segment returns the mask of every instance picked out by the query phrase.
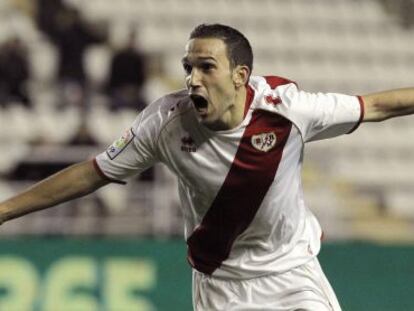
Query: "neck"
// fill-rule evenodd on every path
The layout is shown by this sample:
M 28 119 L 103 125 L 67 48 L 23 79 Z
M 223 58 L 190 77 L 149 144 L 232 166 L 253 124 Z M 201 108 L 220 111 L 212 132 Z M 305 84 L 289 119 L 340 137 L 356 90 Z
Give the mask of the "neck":
M 244 118 L 244 114 L 247 96 L 247 88 L 244 86 L 240 88 L 240 89 L 236 94 L 235 99 L 235 103 L 232 110 L 231 116 L 232 116 L 230 124 L 229 124 L 231 129 L 237 126 L 242 122 Z
M 210 124 L 208 127 L 212 130 L 216 131 L 223 130 L 229 130 L 238 126 L 243 121 L 244 117 L 245 106 L 247 98 L 247 88 L 244 86 L 237 90 L 233 99 L 233 103 L 225 113 L 224 113 L 222 118 L 213 124 Z

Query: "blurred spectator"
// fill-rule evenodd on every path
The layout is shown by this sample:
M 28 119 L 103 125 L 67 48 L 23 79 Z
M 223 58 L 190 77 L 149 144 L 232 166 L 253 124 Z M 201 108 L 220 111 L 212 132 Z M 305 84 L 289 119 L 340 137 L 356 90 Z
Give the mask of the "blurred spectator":
M 53 43 L 55 43 L 59 53 L 58 76 L 60 82 L 62 86 L 63 104 L 74 105 L 86 110 L 86 82 L 87 84 L 83 60 L 84 53 L 89 46 L 93 44 L 102 43 L 106 41 L 106 33 L 96 26 L 90 25 L 83 20 L 78 10 L 67 6 L 61 0 L 38 0 L 38 14 L 37 19 L 39 28 L 49 35 Z
M 110 104 L 110 110 L 131 109 L 139 111 L 146 107 L 146 102 L 143 90 L 143 87 L 146 81 L 147 75 L 144 55 L 135 47 L 135 33 L 131 32 L 126 46 L 121 49 L 114 54 L 110 64 L 109 80 L 107 85 L 106 90 L 111 99 Z
M 29 67 L 26 48 L 19 38 L 11 38 L 2 45 L 0 47 L 0 105 L 5 106 L 11 104 L 20 103 L 27 107 L 31 107 L 31 103 L 28 95 L 27 84 L 29 77 Z
M 411 29 L 414 25 L 414 0 L 380 0 L 385 9 L 390 13 L 396 16 L 398 20 L 402 27 L 406 29 Z
M 21 12 L 22 12 L 26 15 L 31 18 L 34 18 L 36 14 L 37 6 L 37 5 L 36 1 L 30 0 L 11 0 L 10 3 L 10 5 Z
M 414 25 L 414 1 L 412 0 L 405 0 L 401 2 L 400 6 L 401 22 L 403 26 L 404 27 L 408 29 L 408 28 L 412 28 Z
M 57 20 L 59 12 L 65 9 L 64 5 L 61 0 L 37 0 L 36 21 L 39 29 L 43 32 L 51 37 L 56 36 L 55 29 L 57 24 Z
M 81 121 L 77 131 L 74 136 L 68 141 L 68 145 L 75 146 L 79 145 L 82 146 L 88 145 L 90 146 L 94 146 L 98 145 L 98 143 L 91 133 L 87 125 L 88 120 L 86 115 L 84 113 L 81 117 Z
M 152 102 L 159 98 L 161 94 L 165 94 L 182 87 L 182 81 L 171 77 L 166 73 L 165 66 L 165 56 L 163 52 L 152 52 L 150 56 L 146 60 L 147 76 L 144 88 L 145 96 L 148 102 Z

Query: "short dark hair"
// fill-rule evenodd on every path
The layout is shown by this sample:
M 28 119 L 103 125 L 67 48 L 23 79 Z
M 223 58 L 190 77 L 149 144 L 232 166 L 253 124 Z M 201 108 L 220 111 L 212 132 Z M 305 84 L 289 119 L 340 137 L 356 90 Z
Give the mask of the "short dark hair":
M 246 65 L 249 69 L 251 74 L 253 67 L 253 54 L 251 46 L 247 38 L 239 31 L 229 26 L 224 25 L 220 24 L 201 24 L 196 27 L 193 30 L 190 34 L 190 39 L 201 38 L 215 38 L 223 40 L 226 46 L 227 50 L 227 56 L 229 60 L 232 67 L 233 68 L 239 65 Z

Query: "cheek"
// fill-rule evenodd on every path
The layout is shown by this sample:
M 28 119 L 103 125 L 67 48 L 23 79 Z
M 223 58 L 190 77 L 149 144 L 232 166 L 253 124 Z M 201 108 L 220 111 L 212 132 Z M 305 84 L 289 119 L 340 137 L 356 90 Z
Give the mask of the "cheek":
M 212 86 L 212 92 L 213 90 L 216 96 L 220 96 L 221 98 L 225 98 L 232 94 L 234 89 L 234 86 L 232 80 L 231 80 L 227 77 L 223 78 L 219 81 L 220 82 L 214 84 L 214 86 Z
M 223 103 L 221 104 L 225 105 L 233 100 L 234 94 L 234 87 L 232 83 L 227 81 L 226 82 L 226 83 L 221 84 L 219 88 L 217 90 L 217 96 L 220 97 L 220 98 Z
M 208 95 L 214 106 L 221 106 L 226 103 L 230 99 L 231 99 L 234 94 L 234 86 L 233 82 L 231 78 L 228 74 L 223 74 L 221 75 L 216 75 L 207 81 L 206 86 Z

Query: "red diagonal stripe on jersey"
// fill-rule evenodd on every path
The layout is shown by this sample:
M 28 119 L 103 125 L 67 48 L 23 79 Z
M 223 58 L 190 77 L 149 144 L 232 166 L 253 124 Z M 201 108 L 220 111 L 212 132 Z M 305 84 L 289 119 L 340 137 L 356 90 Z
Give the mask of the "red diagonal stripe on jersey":
M 275 177 L 281 159 L 283 151 L 291 129 L 291 122 L 280 116 L 270 112 L 257 110 L 253 113 L 252 120 L 245 130 L 233 162 L 223 184 L 211 206 L 204 217 L 201 223 L 187 240 L 188 248 L 188 259 L 191 265 L 200 272 L 211 274 L 227 259 L 234 241 L 249 225 L 252 221 Z M 276 145 L 267 152 L 257 150 L 252 146 L 251 139 L 254 134 L 274 132 L 277 138 Z

